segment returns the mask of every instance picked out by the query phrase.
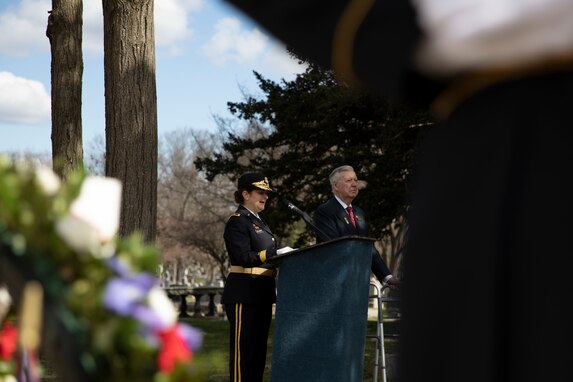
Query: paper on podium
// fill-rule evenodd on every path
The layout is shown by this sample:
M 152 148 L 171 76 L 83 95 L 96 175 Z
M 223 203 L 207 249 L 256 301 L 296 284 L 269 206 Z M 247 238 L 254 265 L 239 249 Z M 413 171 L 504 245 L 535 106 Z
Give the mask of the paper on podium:
M 277 254 L 280 255 L 286 253 L 290 252 L 296 249 L 287 246 L 285 247 L 283 247 L 277 250 Z

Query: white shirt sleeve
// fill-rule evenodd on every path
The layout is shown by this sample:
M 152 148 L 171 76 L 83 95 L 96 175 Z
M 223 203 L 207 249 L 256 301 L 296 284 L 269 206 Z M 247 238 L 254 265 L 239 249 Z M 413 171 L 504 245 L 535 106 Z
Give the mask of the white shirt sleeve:
M 417 62 L 421 69 L 427 72 L 439 75 L 446 75 L 466 70 L 496 67 L 503 65 L 536 61 L 541 58 L 573 53 L 573 0 L 412 0 L 416 7 L 420 24 L 425 35 L 417 53 Z

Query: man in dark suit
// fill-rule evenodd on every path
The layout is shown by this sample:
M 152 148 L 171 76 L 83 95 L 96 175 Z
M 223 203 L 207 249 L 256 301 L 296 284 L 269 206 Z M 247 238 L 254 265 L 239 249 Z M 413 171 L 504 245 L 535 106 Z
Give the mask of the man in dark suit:
M 368 237 L 370 236 L 368 227 L 363 209 L 351 204 L 359 192 L 359 182 L 354 170 L 351 166 L 345 165 L 339 167 L 332 171 L 329 178 L 334 196 L 325 203 L 317 208 L 315 223 L 317 227 L 317 241 L 321 242 L 345 236 L 357 236 Z M 384 285 L 388 285 L 393 289 L 398 288 L 398 280 L 394 278 L 373 245 L 372 252 L 372 271 L 379 281 Z

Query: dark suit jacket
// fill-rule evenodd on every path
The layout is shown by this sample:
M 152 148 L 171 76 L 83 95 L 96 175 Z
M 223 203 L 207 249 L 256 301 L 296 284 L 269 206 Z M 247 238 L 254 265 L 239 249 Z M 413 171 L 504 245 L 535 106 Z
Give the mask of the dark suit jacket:
M 317 235 L 317 242 L 322 242 L 345 236 L 353 236 L 370 237 L 368 226 L 365 217 L 364 211 L 360 208 L 353 204 L 352 206 L 355 217 L 356 224 L 356 228 L 352 225 L 349 215 L 336 198 L 333 197 L 323 204 L 319 206 L 316 213 L 315 223 L 321 233 Z M 372 252 L 372 271 L 380 282 L 391 273 L 376 250 L 373 245 Z M 328 236 L 326 238 L 322 233 Z
M 225 227 L 224 236 L 225 243 L 230 259 L 231 264 L 247 268 L 256 267 L 272 268 L 273 266 L 261 262 L 259 252 L 263 250 L 270 252 L 269 257 L 276 253 L 276 240 L 269 227 L 261 220 L 255 216 L 243 206 L 239 206 L 236 212 L 228 220 Z M 266 276 L 255 276 L 237 273 L 230 273 L 227 278 L 222 298 L 222 304 L 244 303 L 255 304 L 274 303 L 276 299 L 274 277 Z

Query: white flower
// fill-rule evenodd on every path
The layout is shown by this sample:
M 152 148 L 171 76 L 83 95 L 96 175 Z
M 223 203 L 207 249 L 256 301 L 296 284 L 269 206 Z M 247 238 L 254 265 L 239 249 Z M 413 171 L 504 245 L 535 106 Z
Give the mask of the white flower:
M 114 254 L 114 248 L 106 245 L 114 236 L 117 232 L 119 225 L 121 190 L 121 184 L 117 179 L 100 177 L 89 177 L 84 180 L 78 198 L 71 204 L 69 215 L 56 222 L 56 230 L 62 239 L 64 239 L 71 248 L 80 253 L 89 253 L 98 257 L 108 257 Z
M 108 241 L 116 234 L 119 227 L 121 192 L 121 184 L 119 180 L 111 178 L 97 177 L 89 177 L 84 180 L 79 197 L 73 202 L 70 208 L 70 215 L 75 218 L 83 221 L 96 230 L 100 242 L 104 243 Z
M 0 286 L 0 322 L 3 322 L 2 321 L 10 306 L 11 306 L 12 300 L 7 288 L 4 286 Z
M 67 216 L 58 220 L 55 227 L 60 237 L 75 251 L 81 253 L 86 253 L 96 254 L 100 245 L 99 237 L 97 232 L 91 225 L 84 221 L 71 216 Z
M 61 182 L 57 175 L 49 168 L 45 167 L 38 167 L 35 172 L 37 182 L 39 186 L 46 194 L 50 195 L 54 195 L 60 190 Z
M 148 297 L 148 304 L 151 310 L 152 310 L 163 325 L 164 329 L 173 325 L 177 322 L 177 313 L 175 309 L 171 300 L 169 299 L 164 290 L 157 286 L 152 288 L 149 292 Z

